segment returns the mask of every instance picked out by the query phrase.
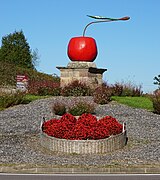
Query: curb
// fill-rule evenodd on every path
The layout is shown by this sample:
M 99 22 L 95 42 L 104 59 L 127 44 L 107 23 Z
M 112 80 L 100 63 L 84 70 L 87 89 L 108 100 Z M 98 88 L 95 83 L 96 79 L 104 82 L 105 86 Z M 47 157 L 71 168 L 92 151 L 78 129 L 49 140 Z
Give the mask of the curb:
M 127 168 L 123 167 L 115 168 L 111 167 L 113 168 L 58 168 L 46 167 L 48 168 L 42 167 L 30 168 L 19 166 L 11 166 L 13 167 L 5 166 L 1 166 L 0 169 L 0 173 L 10 173 L 29 174 L 160 174 L 160 167 L 150 167 L 142 168 L 144 167 L 134 168 Z

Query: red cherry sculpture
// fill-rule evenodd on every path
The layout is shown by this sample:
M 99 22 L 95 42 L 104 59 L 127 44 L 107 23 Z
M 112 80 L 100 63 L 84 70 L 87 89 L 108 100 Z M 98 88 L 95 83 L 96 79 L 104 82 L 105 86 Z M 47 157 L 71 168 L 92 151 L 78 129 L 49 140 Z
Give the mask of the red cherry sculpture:
M 98 52 L 97 51 L 97 47 L 95 39 L 91 38 L 93 37 L 87 37 L 84 36 L 80 37 L 75 37 L 71 39 L 68 45 L 68 57 L 69 57 L 71 61 L 81 61 L 92 62 L 94 61 L 96 57 Z
M 98 19 L 98 21 L 95 21 L 91 22 L 85 26 L 85 28 L 83 32 L 83 36 L 79 37 L 73 37 L 70 41 L 68 45 L 68 55 L 71 61 L 81 61 L 92 62 L 94 61 L 96 57 L 98 52 L 97 51 L 97 47 L 95 39 L 94 39 L 91 37 L 85 37 L 85 32 L 88 26 L 94 23 L 108 22 L 117 21 L 122 20 L 120 21 L 125 21 L 131 19 L 128 16 L 116 19 L 117 18 L 110 18 L 99 16 L 88 16 L 95 19 Z

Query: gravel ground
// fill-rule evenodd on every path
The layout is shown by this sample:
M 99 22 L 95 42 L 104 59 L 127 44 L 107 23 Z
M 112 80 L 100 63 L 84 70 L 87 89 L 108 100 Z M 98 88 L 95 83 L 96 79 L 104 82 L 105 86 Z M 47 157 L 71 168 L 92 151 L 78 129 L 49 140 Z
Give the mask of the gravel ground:
M 76 167 L 93 166 L 99 167 L 118 166 L 142 166 L 146 165 L 155 166 L 160 166 L 160 116 L 148 111 L 140 109 L 133 108 L 113 102 L 106 105 L 99 105 L 96 110 L 96 115 L 101 116 L 110 115 L 118 119 L 121 123 L 125 121 L 127 124 L 128 144 L 122 149 L 111 153 L 94 155 L 89 155 L 65 154 L 52 152 L 40 146 L 39 141 L 39 129 L 41 122 L 43 118 L 49 119 L 54 116 L 51 109 L 52 105 L 57 101 L 57 98 L 47 98 L 49 99 L 38 100 L 31 103 L 27 105 L 19 105 L 5 110 L 0 112 L 0 165 L 9 164 L 22 164 L 41 165 L 43 166 L 48 165 L 58 167 L 64 166 L 68 167 L 72 166 Z M 62 101 L 68 104 L 68 105 L 72 105 L 78 98 L 70 98 L 58 97 L 58 101 Z M 82 97 L 82 100 L 86 100 L 88 102 L 92 102 L 92 97 Z

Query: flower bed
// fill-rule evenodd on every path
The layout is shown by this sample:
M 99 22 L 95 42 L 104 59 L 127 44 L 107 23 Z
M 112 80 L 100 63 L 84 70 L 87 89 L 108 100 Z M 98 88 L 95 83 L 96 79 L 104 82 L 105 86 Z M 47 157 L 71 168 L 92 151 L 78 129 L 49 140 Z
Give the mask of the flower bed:
M 123 125 L 119 123 L 116 119 L 110 116 L 107 116 L 101 119 L 97 120 L 96 116 L 89 114 L 83 114 L 77 119 L 70 114 L 65 114 L 59 119 L 52 119 L 43 123 L 41 130 L 41 145 L 53 151 L 59 152 L 84 154 L 91 153 L 104 153 L 108 152 L 124 147 L 126 142 L 126 131 L 123 130 Z

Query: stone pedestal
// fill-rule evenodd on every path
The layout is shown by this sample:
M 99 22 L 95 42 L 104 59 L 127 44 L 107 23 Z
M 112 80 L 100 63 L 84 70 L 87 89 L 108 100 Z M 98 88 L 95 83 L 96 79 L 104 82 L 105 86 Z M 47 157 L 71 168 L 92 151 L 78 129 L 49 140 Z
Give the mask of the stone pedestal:
M 107 69 L 105 69 L 97 68 L 95 63 L 91 62 L 79 62 L 81 61 L 75 62 L 73 61 L 68 63 L 67 67 L 57 67 L 60 71 L 61 72 L 60 77 L 60 81 L 61 87 L 63 87 L 69 83 L 70 83 L 75 80 L 80 80 L 78 81 L 84 82 L 89 85 L 89 86 L 93 88 L 94 87 L 98 85 L 102 84 L 102 80 L 103 74 Z

